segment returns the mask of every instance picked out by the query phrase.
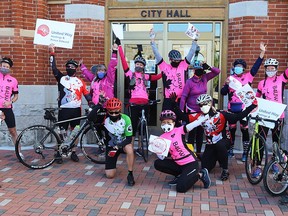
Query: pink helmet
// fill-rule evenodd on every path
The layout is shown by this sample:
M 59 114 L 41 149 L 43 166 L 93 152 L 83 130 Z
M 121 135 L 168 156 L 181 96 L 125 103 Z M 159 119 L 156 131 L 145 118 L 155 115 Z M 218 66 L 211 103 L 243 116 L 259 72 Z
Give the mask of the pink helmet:
M 165 119 L 170 119 L 174 121 L 176 121 L 176 117 L 177 118 L 175 113 L 173 111 L 169 110 L 165 110 L 161 112 L 160 117 L 160 121 L 163 121 Z

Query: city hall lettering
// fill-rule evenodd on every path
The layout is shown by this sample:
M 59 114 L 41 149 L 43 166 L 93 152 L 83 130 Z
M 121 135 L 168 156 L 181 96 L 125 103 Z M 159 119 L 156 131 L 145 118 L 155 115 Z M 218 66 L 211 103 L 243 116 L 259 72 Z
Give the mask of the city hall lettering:
M 172 17 L 170 18 L 181 17 L 191 17 L 188 12 L 188 10 L 165 10 L 167 11 L 159 10 L 142 10 L 140 14 L 141 14 L 141 17 L 158 18 L 162 18 L 160 17 L 166 16 L 167 18 Z

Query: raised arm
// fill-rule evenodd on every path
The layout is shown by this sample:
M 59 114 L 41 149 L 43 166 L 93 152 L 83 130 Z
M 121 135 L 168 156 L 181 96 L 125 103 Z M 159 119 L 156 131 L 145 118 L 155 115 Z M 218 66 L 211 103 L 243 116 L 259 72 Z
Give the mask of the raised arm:
M 79 61 L 80 65 L 80 69 L 83 76 L 84 77 L 89 81 L 92 82 L 95 77 L 95 76 L 84 64 L 82 59 Z
M 266 46 L 268 45 L 265 45 L 262 41 L 260 44 L 260 49 L 261 51 L 259 56 L 256 60 L 250 71 L 250 74 L 254 77 L 257 73 L 263 61 L 264 56 L 266 51 Z
M 50 56 L 50 66 L 52 69 L 53 75 L 54 75 L 57 80 L 58 78 L 59 77 L 63 75 L 58 69 L 57 70 L 55 55 L 55 46 L 54 44 L 50 44 L 49 46 Z
M 108 79 L 110 83 L 114 84 L 115 78 L 116 67 L 118 62 L 117 56 L 118 50 L 118 46 L 115 42 L 112 47 L 112 52 L 110 61 L 108 65 L 107 74 L 107 79 Z
M 151 40 L 151 44 L 150 42 L 152 49 L 152 50 L 155 56 L 156 61 L 156 65 L 160 63 L 161 62 L 163 58 L 159 52 L 157 46 L 155 42 L 155 39 L 156 35 L 152 28 L 149 33 L 149 36 Z
M 193 39 L 191 46 L 187 55 L 185 58 L 186 58 L 186 62 L 187 61 L 190 63 L 192 59 L 195 54 L 196 50 L 199 49 L 198 46 L 197 42 L 194 40 Z

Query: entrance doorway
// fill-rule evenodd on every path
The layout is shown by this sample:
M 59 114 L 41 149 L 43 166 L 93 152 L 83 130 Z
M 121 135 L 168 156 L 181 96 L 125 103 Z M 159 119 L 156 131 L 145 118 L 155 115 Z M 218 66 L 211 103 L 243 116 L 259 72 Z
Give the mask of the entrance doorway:
M 184 34 L 187 27 L 187 22 L 179 23 L 175 24 L 175 23 L 164 22 L 155 24 L 148 23 L 144 24 L 130 23 L 123 23 L 124 33 L 124 38 L 121 42 L 126 58 L 128 64 L 134 72 L 134 64 L 133 60 L 140 47 L 141 52 L 147 63 L 146 72 L 152 74 L 161 73 L 155 63 L 155 58 L 150 43 L 149 32 L 152 27 L 156 33 L 156 43 L 159 51 L 165 61 L 169 63 L 168 54 L 171 49 L 179 50 L 184 58 L 187 54 L 191 46 L 192 40 Z M 221 22 L 203 22 L 201 23 L 192 23 L 200 31 L 201 35 L 198 44 L 201 50 L 198 59 L 206 61 L 210 66 L 220 67 L 220 63 L 219 59 L 220 55 L 221 29 Z M 150 113 L 149 126 L 155 129 L 160 127 L 159 116 L 161 111 L 163 99 L 163 91 L 162 78 L 156 82 L 151 82 L 148 88 L 149 95 L 149 99 L 161 99 L 161 102 L 150 109 Z M 124 72 L 120 63 L 119 63 L 117 73 L 117 95 L 123 102 L 127 103 L 129 99 L 128 90 L 129 84 L 125 79 Z M 217 103 L 218 100 L 218 95 L 216 87 L 218 86 L 219 79 L 218 77 L 208 83 L 208 93 L 212 95 Z M 125 113 L 128 113 L 128 110 L 124 109 Z

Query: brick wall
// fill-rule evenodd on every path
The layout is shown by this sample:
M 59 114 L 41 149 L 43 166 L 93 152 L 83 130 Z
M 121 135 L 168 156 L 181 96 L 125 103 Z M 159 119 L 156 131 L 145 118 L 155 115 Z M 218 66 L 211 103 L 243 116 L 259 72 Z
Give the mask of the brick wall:
M 268 17 L 254 17 L 250 16 L 231 19 L 229 21 L 229 25 L 228 60 L 227 71 L 229 72 L 231 66 L 236 58 L 242 58 L 246 60 L 248 66 L 248 70 L 250 70 L 254 62 L 260 53 L 259 45 L 261 41 L 266 42 L 268 46 L 265 58 L 277 58 L 280 63 L 279 67 L 279 71 L 283 72 L 288 66 L 288 42 L 288 34 L 287 30 L 288 26 L 288 5 L 286 0 L 273 1 L 268 0 Z M 262 66 L 253 83 L 254 83 L 253 87 L 257 89 L 257 84 L 264 76 L 263 66 Z M 230 0 L 229 3 L 242 2 L 241 0 Z
M 6 37 L 0 36 L 0 55 L 4 56 L 8 56 L 12 58 L 14 62 L 13 70 L 13 74 L 18 80 L 20 85 L 50 85 L 55 84 L 55 80 L 49 69 L 48 59 L 49 55 L 47 46 L 33 45 L 33 37 L 21 35 L 20 31 L 25 30 L 34 30 L 37 17 L 38 18 L 49 19 L 59 21 L 75 23 L 76 25 L 76 30 L 74 38 L 74 45 L 72 50 L 58 48 L 56 49 L 57 59 L 57 65 L 59 69 L 63 71 L 65 70 L 64 65 L 67 59 L 73 58 L 77 60 L 83 57 L 84 63 L 89 66 L 96 63 L 104 63 L 104 21 L 100 21 L 90 19 L 66 20 L 64 18 L 64 13 L 65 5 L 61 4 L 55 4 L 47 5 L 47 0 L 14 0 L 12 1 L 0 1 L 0 28 L 14 28 L 14 36 L 10 35 Z M 85 4 L 105 5 L 105 1 L 94 0 L 85 1 Z M 83 4 L 83 1 L 75 1 L 71 4 Z

